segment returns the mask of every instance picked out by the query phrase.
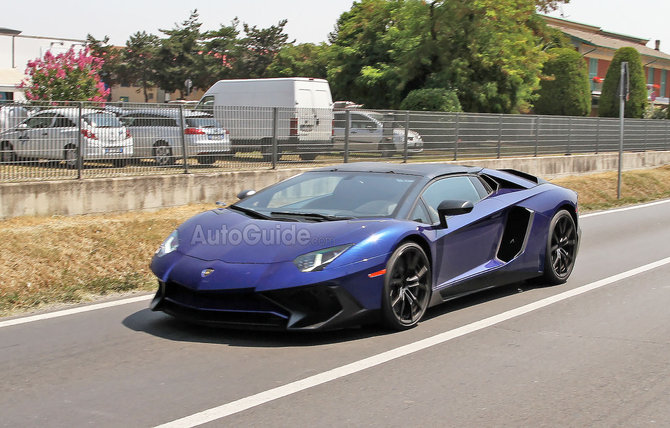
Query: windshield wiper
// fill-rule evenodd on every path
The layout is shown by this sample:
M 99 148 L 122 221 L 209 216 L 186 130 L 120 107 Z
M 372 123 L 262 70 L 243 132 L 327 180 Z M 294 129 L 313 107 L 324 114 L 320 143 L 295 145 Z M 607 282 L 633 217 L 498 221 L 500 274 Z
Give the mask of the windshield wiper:
M 285 211 L 287 212 L 279 211 L 274 211 L 269 214 L 272 215 L 276 215 L 295 216 L 304 217 L 310 219 L 322 221 L 327 221 L 346 220 L 354 218 L 352 217 L 341 216 L 327 215 L 318 213 L 300 212 L 293 212 Z
M 252 209 L 242 207 L 235 205 L 231 205 L 227 208 L 231 209 L 244 213 L 254 218 L 261 219 L 269 219 L 270 217 L 266 215 Z

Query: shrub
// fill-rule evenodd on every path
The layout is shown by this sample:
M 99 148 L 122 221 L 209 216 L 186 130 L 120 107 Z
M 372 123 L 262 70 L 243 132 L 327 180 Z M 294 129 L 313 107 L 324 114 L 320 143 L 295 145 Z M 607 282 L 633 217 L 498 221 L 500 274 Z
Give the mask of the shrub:
M 433 111 L 456 112 L 461 112 L 462 110 L 460 103 L 457 96 L 456 91 L 440 88 L 434 88 L 430 89 L 424 89 L 412 90 L 405 98 L 400 105 L 400 109 L 404 110 L 421 111 Z
M 621 62 L 627 61 L 629 69 L 629 100 L 625 102 L 624 116 L 630 118 L 642 118 L 645 114 L 647 102 L 647 91 L 645 78 L 639 52 L 631 47 L 624 47 L 617 50 L 607 72 L 603 85 L 602 92 L 599 103 L 599 116 L 604 117 L 619 117 L 619 96 L 618 91 L 620 76 Z
M 534 110 L 536 114 L 553 115 L 588 116 L 591 110 L 591 93 L 588 73 L 585 62 L 580 54 L 572 48 L 556 48 L 548 51 L 550 58 L 544 65 L 543 70 L 544 77 L 541 81 L 537 99 Z

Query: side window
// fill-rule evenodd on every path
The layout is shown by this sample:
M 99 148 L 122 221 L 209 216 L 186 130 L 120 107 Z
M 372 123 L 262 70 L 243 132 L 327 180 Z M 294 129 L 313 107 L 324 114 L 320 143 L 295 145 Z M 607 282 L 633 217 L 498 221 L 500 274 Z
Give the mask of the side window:
M 29 119 L 26 123 L 29 128 L 45 128 L 50 127 L 54 116 L 52 113 L 48 113 L 41 115 L 35 116 Z
M 431 218 L 428 213 L 423 203 L 420 199 L 410 216 L 410 220 L 421 223 L 427 224 L 431 223 Z
M 66 117 L 61 115 L 57 115 L 53 126 L 61 128 L 66 127 L 77 127 L 73 121 Z
M 437 221 L 437 209 L 440 203 L 445 200 L 464 200 L 472 202 L 474 204 L 481 200 L 482 197 L 469 176 L 456 176 L 445 178 L 430 184 L 422 194 L 422 199 L 428 207 L 433 221 Z
M 363 115 L 357 114 L 351 114 L 351 128 L 360 129 L 376 129 L 376 123 L 369 118 Z
M 334 127 L 337 128 L 345 128 L 346 126 L 346 113 L 335 113 L 334 116 Z
M 484 183 L 479 177 L 470 177 L 471 181 L 472 181 L 475 188 L 479 194 L 482 199 L 488 196 L 491 192 L 491 191 Z
M 213 111 L 215 101 L 215 97 L 213 95 L 210 95 L 203 97 L 198 104 L 195 109 L 196 110 L 211 112 Z

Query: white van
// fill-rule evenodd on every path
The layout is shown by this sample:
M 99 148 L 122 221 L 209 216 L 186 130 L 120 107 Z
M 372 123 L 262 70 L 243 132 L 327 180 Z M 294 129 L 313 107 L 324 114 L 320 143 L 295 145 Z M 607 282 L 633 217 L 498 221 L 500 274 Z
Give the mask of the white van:
M 319 152 L 326 152 L 332 150 L 332 125 L 333 117 L 331 92 L 327 81 L 323 79 L 309 78 L 270 78 L 268 79 L 238 79 L 217 81 L 203 96 L 195 109 L 212 113 L 225 128 L 229 130 L 233 151 L 260 151 L 266 160 L 272 157 L 273 115 L 277 111 L 277 127 L 278 157 L 283 152 L 297 151 L 302 159 L 309 160 L 314 159 Z

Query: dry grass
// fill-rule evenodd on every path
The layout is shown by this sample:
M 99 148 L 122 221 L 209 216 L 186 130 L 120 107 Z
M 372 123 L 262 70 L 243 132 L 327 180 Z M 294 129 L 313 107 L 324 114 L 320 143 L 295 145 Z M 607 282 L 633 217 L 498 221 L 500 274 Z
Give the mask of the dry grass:
M 0 221 L 0 316 L 36 309 L 50 304 L 86 301 L 108 294 L 138 290 L 154 290 L 155 281 L 148 267 L 152 254 L 169 232 L 186 219 L 199 212 L 214 208 L 214 204 L 202 204 L 168 209 L 152 212 L 41 218 L 25 217 Z M 556 179 L 555 183 L 575 190 L 580 194 L 581 212 L 662 198 L 670 197 L 670 166 L 660 168 L 625 172 L 623 178 L 623 200 L 616 201 L 616 172 Z

